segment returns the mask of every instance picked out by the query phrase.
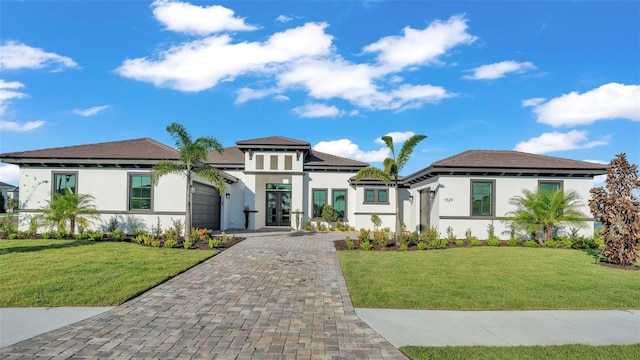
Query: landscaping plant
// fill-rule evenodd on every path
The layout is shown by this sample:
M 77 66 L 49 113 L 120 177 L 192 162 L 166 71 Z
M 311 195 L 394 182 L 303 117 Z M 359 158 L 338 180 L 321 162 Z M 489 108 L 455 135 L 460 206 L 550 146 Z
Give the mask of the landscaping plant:
M 640 183 L 637 165 L 630 165 L 626 158 L 626 154 L 620 153 L 611 162 L 607 175 L 605 188 L 599 187 L 590 190 L 591 198 L 588 203 L 592 214 L 604 225 L 601 234 L 604 238 L 604 256 L 608 262 L 621 265 L 633 265 L 639 260 L 640 234 L 640 202 L 634 193 L 640 189 Z
M 48 202 L 47 206 L 42 209 L 42 214 L 40 215 L 44 222 L 52 226 L 57 226 L 59 231 L 66 231 L 68 222 L 69 226 L 69 232 L 72 236 L 75 232 L 76 224 L 87 227 L 91 220 L 99 218 L 99 214 L 94 205 L 94 197 L 87 194 L 75 194 L 68 188 L 66 188 L 64 194 L 58 193 L 53 194 L 52 200 Z

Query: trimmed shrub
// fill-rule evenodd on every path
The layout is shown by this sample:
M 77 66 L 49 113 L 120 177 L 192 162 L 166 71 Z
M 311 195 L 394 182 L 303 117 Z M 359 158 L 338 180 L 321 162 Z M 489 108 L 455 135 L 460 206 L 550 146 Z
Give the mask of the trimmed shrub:
M 524 242 L 524 246 L 527 247 L 538 247 L 538 243 L 534 240 L 528 240 Z
M 355 249 L 355 243 L 348 235 L 345 239 L 345 243 L 348 249 L 351 250 Z
M 487 244 L 490 246 L 498 247 L 500 244 L 500 239 L 496 237 L 494 237 L 487 240 Z
M 462 240 L 456 240 L 455 243 L 456 246 L 459 247 L 463 247 L 464 245 L 464 241 Z
M 114 241 L 123 241 L 126 237 L 125 231 L 121 229 L 118 229 L 111 231 L 109 235 Z
M 174 248 L 178 246 L 178 241 L 173 239 L 167 239 L 169 240 L 165 240 L 164 245 L 165 248 Z
M 89 233 L 89 237 L 91 240 L 98 241 L 103 239 L 104 235 L 102 232 L 98 231 L 93 231 Z
M 520 242 L 521 241 L 516 238 L 509 238 L 511 239 L 507 240 L 507 246 L 517 246 Z
M 417 244 L 417 248 L 420 250 L 426 250 L 427 248 L 427 244 L 423 242 L 420 242 Z
M 220 244 L 219 240 L 217 239 L 209 239 L 208 244 L 210 248 L 215 248 L 219 246 Z
M 183 244 L 184 248 L 186 249 L 190 249 L 194 247 L 194 243 L 190 241 L 185 241 Z

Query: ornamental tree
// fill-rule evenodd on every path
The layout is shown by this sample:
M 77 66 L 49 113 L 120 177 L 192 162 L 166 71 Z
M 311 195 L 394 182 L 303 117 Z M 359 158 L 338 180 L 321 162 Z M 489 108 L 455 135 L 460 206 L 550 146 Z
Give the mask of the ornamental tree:
M 605 242 L 604 256 L 608 262 L 621 265 L 632 265 L 638 261 L 638 252 L 640 244 L 640 202 L 634 192 L 640 189 L 640 183 L 638 175 L 638 166 L 629 164 L 625 153 L 620 153 L 611 161 L 606 180 L 606 186 L 590 189 L 591 197 L 588 203 L 592 213 L 603 225 L 602 235 Z

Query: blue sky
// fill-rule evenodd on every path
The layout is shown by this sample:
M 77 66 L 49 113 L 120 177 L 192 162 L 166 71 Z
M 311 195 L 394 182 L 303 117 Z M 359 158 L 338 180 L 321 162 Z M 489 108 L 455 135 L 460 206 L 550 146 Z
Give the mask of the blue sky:
M 146 137 L 173 145 L 165 129 L 171 122 L 183 123 L 193 136 L 210 135 L 227 147 L 239 140 L 278 135 L 308 141 L 317 150 L 376 164 L 388 155 L 378 137 L 389 133 L 399 142 L 414 133 L 427 135 L 403 171 L 404 176 L 446 157 L 471 149 L 496 149 L 517 150 L 579 160 L 608 162 L 619 152 L 626 152 L 631 163 L 640 163 L 640 12 L 638 2 L 526 1 L 508 2 L 486 1 L 233 1 L 229 2 L 129 1 L 1 1 L 0 12 L 0 153 Z M 16 166 L 0 164 L 0 181 L 17 184 L 18 172 Z

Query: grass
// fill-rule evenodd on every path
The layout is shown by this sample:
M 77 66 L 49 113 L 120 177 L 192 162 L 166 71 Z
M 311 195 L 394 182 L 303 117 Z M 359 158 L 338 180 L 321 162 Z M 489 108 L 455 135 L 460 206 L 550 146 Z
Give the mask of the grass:
M 550 360 L 580 359 L 585 360 L 613 360 L 640 359 L 640 344 L 633 345 L 619 345 L 599 346 L 577 345 L 545 346 L 488 347 L 484 346 L 460 347 L 421 347 L 411 346 L 403 347 L 400 349 L 413 360 L 450 359 L 499 360 L 537 360 L 541 359 Z
M 218 251 L 152 248 L 130 243 L 53 240 L 1 240 L 0 245 L 0 307 L 71 306 L 105 306 L 118 305 L 150 288 L 215 255 Z
M 410 309 L 475 310 L 583 309 L 640 309 L 640 271 L 619 270 L 596 265 L 591 257 L 582 251 L 572 250 L 521 248 L 482 248 L 453 249 L 434 251 L 388 252 L 342 251 L 338 253 L 353 302 L 356 307 Z

